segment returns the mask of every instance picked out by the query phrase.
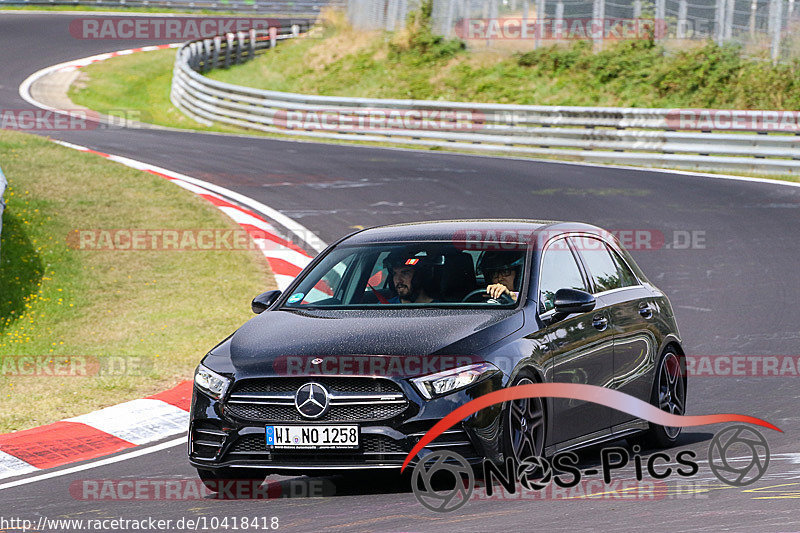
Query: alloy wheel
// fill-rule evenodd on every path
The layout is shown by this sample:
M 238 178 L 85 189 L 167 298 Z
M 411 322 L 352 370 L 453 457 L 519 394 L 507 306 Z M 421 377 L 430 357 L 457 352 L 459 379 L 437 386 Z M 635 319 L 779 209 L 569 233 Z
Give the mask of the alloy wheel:
M 522 399 L 510 401 L 507 411 L 511 452 L 518 463 L 528 458 L 542 456 L 544 444 L 545 418 L 542 398 L 522 398 Z M 534 384 L 531 379 L 524 377 L 517 381 L 516 385 Z

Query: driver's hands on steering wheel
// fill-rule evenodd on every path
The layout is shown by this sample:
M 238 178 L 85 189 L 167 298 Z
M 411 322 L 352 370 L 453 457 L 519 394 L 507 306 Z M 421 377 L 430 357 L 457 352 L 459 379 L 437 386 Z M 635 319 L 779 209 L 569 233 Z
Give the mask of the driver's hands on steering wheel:
M 486 291 L 489 296 L 493 299 L 497 299 L 506 294 L 514 300 L 516 300 L 513 293 L 502 283 L 495 283 L 487 286 Z

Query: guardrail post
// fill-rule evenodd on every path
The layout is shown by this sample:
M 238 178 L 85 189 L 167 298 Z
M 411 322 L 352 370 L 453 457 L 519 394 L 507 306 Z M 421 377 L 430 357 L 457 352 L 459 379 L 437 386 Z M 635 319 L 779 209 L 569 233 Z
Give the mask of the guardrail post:
M 270 49 L 274 49 L 277 45 L 277 37 L 278 31 L 277 27 L 270 27 L 269 29 L 270 45 Z
M 553 38 L 555 39 L 563 37 L 566 33 L 566 26 L 564 20 L 564 6 L 563 2 L 559 0 L 556 5 L 555 16 L 555 21 L 553 29 Z
M 397 23 L 399 4 L 399 0 L 388 0 L 386 30 L 390 31 L 394 31 L 396 29 Z
M 248 60 L 251 60 L 255 58 L 257 37 L 256 34 L 256 30 L 251 28 L 249 31 L 249 43 Z
M 593 10 L 591 28 L 591 34 L 594 44 L 595 50 L 601 50 L 603 45 L 604 31 L 605 5 L 605 0 L 593 0 Z
M 211 70 L 213 67 L 209 64 L 212 53 L 212 39 L 204 39 L 203 42 L 202 67 L 202 71 L 205 72 Z
M 292 34 L 294 38 L 297 38 L 300 34 L 300 28 L 298 24 L 293 24 L 291 27 Z
M 733 14 L 734 14 L 734 4 L 735 0 L 726 0 L 726 8 L 725 25 L 724 38 L 727 42 L 732 39 Z
M 215 36 L 214 39 L 213 55 L 212 64 L 212 68 L 217 68 L 219 65 L 219 58 L 221 46 L 221 36 Z
M 530 16 L 530 5 L 528 0 L 523 0 L 522 7 L 522 11 L 521 38 L 525 39 L 529 37 L 528 33 L 528 23 Z M 534 40 L 534 47 L 538 47 L 538 42 Z
M 467 0 L 458 0 L 458 16 L 462 23 L 462 27 L 463 35 L 466 36 L 467 34 L 468 19 L 471 17 L 471 12 L 467 6 L 466 3 Z
M 444 35 L 447 37 L 452 37 L 454 28 L 454 23 L 453 23 L 457 6 L 456 0 L 449 0 L 447 7 L 447 14 L 444 23 Z
M 780 42 L 782 30 L 782 0 L 771 0 L 770 4 L 769 19 L 769 31 L 771 38 L 771 57 L 773 64 L 777 64 L 780 54 Z
M 226 37 L 226 50 L 224 62 L 224 68 L 229 68 L 231 64 L 234 42 L 234 37 L 233 33 L 228 33 L 224 36 Z
M 536 0 L 536 23 L 535 30 L 536 32 L 535 37 L 536 47 L 541 46 L 543 34 L 545 27 L 546 11 L 545 4 L 545 0 Z
M 237 38 L 236 57 L 236 64 L 245 62 L 244 55 L 246 34 L 241 31 L 236 34 Z
M 726 14 L 725 5 L 725 0 L 716 0 L 715 11 L 715 19 L 716 23 L 715 34 L 715 40 L 717 45 L 721 46 L 724 41 L 724 36 L 725 12 Z
M 668 35 L 668 27 L 666 19 L 666 0 L 656 0 L 655 5 L 655 40 L 665 39 Z
M 191 48 L 194 68 L 197 71 L 201 66 L 201 62 L 202 44 L 199 42 L 194 42 Z
M 499 0 L 490 0 L 487 2 L 489 9 L 489 13 L 488 18 L 493 20 L 497 22 L 499 18 Z M 486 43 L 487 47 L 491 45 L 490 39 L 487 38 Z
M 678 18 L 676 32 L 676 39 L 685 39 L 687 35 L 688 24 L 687 15 L 688 8 L 687 4 L 687 0 L 679 0 Z

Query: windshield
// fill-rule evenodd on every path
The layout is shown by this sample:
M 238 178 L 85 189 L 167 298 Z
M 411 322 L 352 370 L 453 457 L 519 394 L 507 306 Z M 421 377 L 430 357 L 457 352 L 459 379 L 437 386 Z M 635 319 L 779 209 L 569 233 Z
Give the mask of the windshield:
M 340 246 L 333 250 L 306 276 L 295 290 L 286 300 L 285 307 L 292 308 L 326 307 L 326 308 L 423 306 L 428 307 L 447 306 L 512 307 L 516 305 L 527 269 L 524 249 L 496 250 L 486 243 L 480 243 L 481 250 L 470 249 L 470 243 L 385 243 L 356 246 Z M 508 248 L 508 243 L 502 243 L 503 247 Z

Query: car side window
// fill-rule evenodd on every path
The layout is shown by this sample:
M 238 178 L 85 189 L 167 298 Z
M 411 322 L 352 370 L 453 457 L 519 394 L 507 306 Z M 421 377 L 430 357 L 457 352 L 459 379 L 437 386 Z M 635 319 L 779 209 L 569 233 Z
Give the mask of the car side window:
M 607 246 L 603 241 L 594 238 L 580 236 L 582 237 L 570 237 L 573 243 L 583 260 L 589 275 L 593 281 L 595 290 L 595 294 L 623 287 L 624 285 L 621 274 Z
M 554 308 L 555 294 L 559 289 L 566 288 L 578 289 L 584 291 L 588 290 L 575 258 L 565 239 L 560 239 L 552 243 L 545 251 L 542 259 L 541 278 L 539 282 L 539 304 L 540 312 L 545 312 Z
M 620 275 L 621 286 L 624 287 L 639 285 L 639 282 L 635 275 L 627 264 L 615 250 L 611 250 L 611 254 Z

